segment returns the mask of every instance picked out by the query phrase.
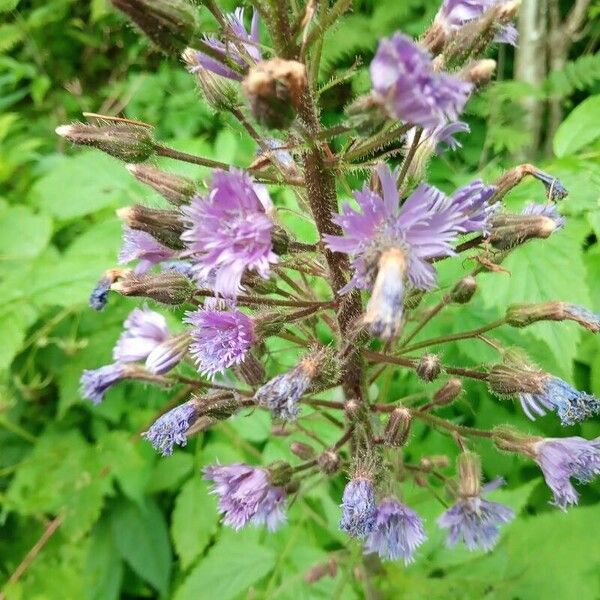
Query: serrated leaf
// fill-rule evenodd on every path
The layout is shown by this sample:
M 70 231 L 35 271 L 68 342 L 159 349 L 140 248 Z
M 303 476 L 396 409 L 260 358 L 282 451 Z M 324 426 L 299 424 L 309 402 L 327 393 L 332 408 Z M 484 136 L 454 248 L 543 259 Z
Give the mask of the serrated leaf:
M 48 245 L 52 231 L 52 221 L 49 216 L 42 214 L 36 214 L 29 208 L 25 206 L 13 206 L 0 213 L 0 229 L 3 233 L 0 237 L 0 262 L 5 261 L 24 260 L 33 258 L 41 253 Z
M 553 148 L 556 156 L 561 157 L 575 153 L 580 149 L 584 147 L 600 137 L 600 122 L 598 118 L 600 111 L 600 94 L 588 98 L 579 104 L 567 117 L 560 125 L 555 135 L 553 142 Z

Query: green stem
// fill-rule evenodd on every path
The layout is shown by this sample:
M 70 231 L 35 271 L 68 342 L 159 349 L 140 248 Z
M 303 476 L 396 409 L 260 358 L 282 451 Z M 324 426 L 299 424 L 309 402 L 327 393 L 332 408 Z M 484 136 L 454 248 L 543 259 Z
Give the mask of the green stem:
M 413 410 L 411 413 L 413 417 L 421 420 L 431 425 L 443 428 L 449 431 L 463 435 L 490 438 L 492 437 L 493 433 L 492 431 L 484 430 L 476 428 L 454 424 L 444 419 L 428 413 L 424 413 Z

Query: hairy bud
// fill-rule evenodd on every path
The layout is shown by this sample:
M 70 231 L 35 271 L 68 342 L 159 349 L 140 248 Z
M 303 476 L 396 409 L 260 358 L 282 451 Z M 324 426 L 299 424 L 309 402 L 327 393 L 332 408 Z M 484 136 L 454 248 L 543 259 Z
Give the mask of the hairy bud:
M 295 441 L 290 444 L 290 451 L 296 456 L 302 460 L 306 461 L 311 459 L 315 456 L 315 452 L 313 448 L 309 445 L 305 443 Z
M 137 230 L 144 231 L 169 248 L 176 249 L 180 249 L 184 247 L 180 237 L 184 230 L 183 222 L 180 217 L 180 213 L 175 210 L 163 210 L 150 208 L 136 203 L 135 205 L 118 209 L 116 212 L 118 217 L 128 226 L 132 229 Z
M 337 574 L 337 563 L 335 559 L 331 558 L 326 562 L 318 564 L 310 568 L 306 573 L 303 580 L 309 585 L 317 582 L 326 576 L 333 578 L 335 578 Z
M 520 328 L 539 321 L 559 321 L 570 320 L 578 323 L 585 328 L 594 333 L 600 332 L 600 315 L 597 314 L 584 307 L 565 302 L 545 302 L 547 303 L 525 304 L 512 305 L 508 307 L 506 314 L 506 320 L 509 325 Z
M 545 378 L 545 373 L 530 363 L 524 355 L 519 351 L 513 350 L 509 350 L 505 355 L 502 363 L 497 364 L 492 367 L 488 375 L 487 380 L 491 391 L 501 396 L 506 396 L 520 393 L 535 394 L 540 394 L 543 390 L 543 385 Z
M 317 463 L 320 469 L 324 474 L 328 475 L 332 475 L 336 473 L 339 469 L 341 465 L 341 461 L 340 457 L 338 453 L 332 450 L 327 450 L 318 456 Z
M 307 85 L 306 70 L 302 63 L 275 58 L 270 60 L 261 62 L 252 67 L 243 81 L 243 89 L 255 118 L 266 127 L 284 129 L 288 127 L 294 119 L 302 97 L 305 92 Z
M 543 216 L 537 216 L 506 214 L 501 214 L 493 219 L 491 233 L 488 239 L 492 246 L 500 250 L 508 250 L 522 244 L 531 239 L 538 238 L 547 238 L 557 229 L 557 225 L 553 219 Z
M 199 414 L 217 419 L 221 421 L 228 419 L 240 409 L 240 405 L 239 401 L 233 394 L 227 393 L 216 393 L 204 398 L 196 398 Z
M 458 461 L 459 494 L 463 497 L 474 497 L 479 495 L 481 487 L 481 462 L 479 456 L 471 452 L 464 452 L 459 456 Z
M 152 188 L 173 205 L 180 206 L 188 203 L 195 192 L 195 184 L 191 179 L 163 171 L 152 166 L 144 164 L 129 164 L 125 167 L 138 181 Z
M 155 151 L 155 144 L 151 135 L 151 129 L 147 127 L 123 122 L 98 125 L 91 125 L 80 123 L 59 126 L 55 130 L 57 134 L 74 144 L 94 147 L 112 156 L 129 163 L 143 162 L 152 156 Z
M 424 354 L 420 359 L 415 369 L 417 374 L 423 381 L 430 382 L 436 379 L 441 372 L 441 363 L 438 355 L 434 354 Z
M 464 68 L 462 72 L 462 78 L 478 87 L 482 87 L 490 82 L 495 72 L 497 64 L 495 60 L 489 59 L 480 59 L 482 60 L 473 61 Z
M 170 305 L 180 305 L 189 301 L 192 297 L 195 291 L 195 287 L 191 280 L 186 277 L 172 271 L 155 274 L 141 275 L 130 274 L 126 277 L 112 284 L 110 289 L 124 296 L 142 297 L 151 299 L 163 304 Z
M 532 436 L 526 436 L 510 427 L 506 426 L 497 426 L 492 431 L 492 439 L 497 449 L 504 451 L 518 453 L 531 458 L 535 460 L 534 444 L 543 438 Z
M 434 394 L 432 402 L 435 406 L 445 406 L 451 404 L 462 392 L 463 387 L 460 379 L 455 378 L 451 378 L 440 388 Z
M 237 374 L 248 384 L 252 386 L 256 386 L 263 383 L 266 375 L 264 367 L 252 352 L 248 352 L 242 362 L 234 368 Z
M 267 470 L 269 473 L 272 485 L 276 487 L 281 487 L 287 485 L 291 480 L 293 473 L 292 467 L 286 461 L 275 461 L 268 466 Z
M 405 408 L 401 407 L 395 409 L 390 415 L 384 431 L 383 440 L 386 445 L 394 447 L 400 447 L 405 444 L 409 436 L 412 419 L 410 411 Z
M 474 277 L 470 276 L 466 276 L 456 283 L 450 293 L 450 297 L 451 301 L 460 304 L 465 304 L 469 302 L 477 290 L 478 285 Z

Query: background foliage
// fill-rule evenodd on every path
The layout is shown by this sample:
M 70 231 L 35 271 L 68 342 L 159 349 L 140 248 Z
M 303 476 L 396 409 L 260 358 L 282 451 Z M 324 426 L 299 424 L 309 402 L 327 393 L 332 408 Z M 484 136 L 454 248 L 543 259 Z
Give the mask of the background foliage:
M 165 403 L 164 392 L 136 384 L 122 384 L 97 408 L 81 400 L 77 388 L 81 370 L 106 363 L 133 301 L 112 298 L 110 310 L 95 314 L 87 308 L 87 295 L 101 272 L 114 264 L 121 233 L 114 209 L 140 200 L 158 207 L 160 199 L 151 196 L 115 160 L 96 152 L 65 149 L 52 131 L 59 124 L 79 118 L 82 110 L 123 115 L 155 124 L 157 136 L 177 148 L 240 164 L 248 164 L 255 150 L 233 123 L 214 113 L 199 99 L 193 79 L 177 64 L 158 55 L 101 0 L 0 0 L 0 375 L 0 577 L 7 599 L 51 599 L 172 598 L 179 600 L 254 598 L 359 598 L 368 594 L 358 547 L 340 561 L 337 575 L 307 586 L 303 576 L 310 567 L 337 555 L 347 542 L 337 529 L 341 476 L 328 491 L 323 485 L 303 495 L 290 510 L 290 524 L 272 536 L 255 529 L 235 533 L 221 527 L 199 470 L 207 462 L 286 458 L 287 439 L 271 436 L 268 416 L 262 413 L 228 422 L 162 460 L 138 437 Z M 571 192 L 562 209 L 570 218 L 566 230 L 548 241 L 520 247 L 504 264 L 511 274 L 488 274 L 468 313 L 471 323 L 457 323 L 450 309 L 427 330 L 433 336 L 476 327 L 500 316 L 501 307 L 511 302 L 555 299 L 576 301 L 600 311 L 600 122 L 600 60 L 595 52 L 598 32 L 591 26 L 575 46 L 564 70 L 550 73 L 542 87 L 511 80 L 512 50 L 500 49 L 500 79 L 467 107 L 473 134 L 464 138 L 465 148 L 431 165 L 430 180 L 446 190 L 478 175 L 491 182 L 528 143 L 519 99 L 560 97 L 567 115 L 552 141 L 552 156 L 537 159 L 539 166 L 559 177 Z M 537 469 L 514 458 L 498 454 L 485 441 L 479 446 L 487 476 L 504 475 L 509 486 L 497 495 L 520 514 L 492 555 L 447 552 L 434 527 L 416 565 L 389 564 L 374 579 L 384 598 L 600 598 L 600 542 L 596 533 L 600 515 L 600 481 L 583 489 L 581 506 L 564 514 L 547 506 L 548 496 Z M 362 0 L 329 34 L 324 47 L 322 86 L 357 62 L 355 77 L 323 92 L 332 120 L 351 95 L 368 87 L 367 68 L 379 37 L 400 28 L 416 36 L 426 28 L 437 8 L 438 0 Z M 600 341 L 573 325 L 539 323 L 523 332 L 503 331 L 507 342 L 526 347 L 543 367 L 600 396 Z M 484 388 L 473 383 L 458 407 L 443 410 L 471 414 L 474 426 L 485 427 L 509 420 L 532 432 L 558 436 L 560 427 L 552 417 L 529 424 L 511 405 L 490 397 Z M 449 440 L 416 427 L 410 451 L 418 456 L 453 452 Z M 475 342 L 447 349 L 449 362 L 477 364 L 493 357 L 489 348 Z M 442 507 L 424 489 L 408 489 L 409 500 L 431 525 Z M 405 395 L 421 385 L 411 376 L 389 370 L 388 393 Z M 508 198 L 515 206 L 542 195 L 540 186 L 528 182 Z M 571 430 L 566 435 L 600 436 L 600 424 L 591 422 Z M 196 177 L 206 176 L 204 170 L 163 163 L 166 168 Z M 273 361 L 291 362 L 284 348 L 272 348 Z M 443 262 L 440 295 L 453 274 Z M 208 29 L 215 24 L 202 12 Z M 599 14 L 597 2 L 588 15 Z M 46 542 L 37 554 L 35 543 Z

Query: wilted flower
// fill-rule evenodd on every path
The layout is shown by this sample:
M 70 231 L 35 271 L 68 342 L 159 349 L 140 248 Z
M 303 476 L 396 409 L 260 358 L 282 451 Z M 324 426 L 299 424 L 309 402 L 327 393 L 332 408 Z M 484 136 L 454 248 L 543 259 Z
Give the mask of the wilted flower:
M 238 530 L 250 522 L 257 524 L 265 524 L 270 531 L 276 530 L 286 519 L 284 510 L 285 494 L 283 488 L 272 486 L 267 469 L 256 468 L 243 464 L 234 464 L 226 466 L 215 465 L 204 468 L 205 479 L 213 482 L 212 492 L 219 496 L 218 506 L 220 511 L 224 516 L 223 523 Z
M 383 560 L 396 560 L 403 557 L 406 566 L 414 561 L 414 554 L 416 550 L 426 539 L 422 520 L 415 512 L 394 498 L 386 498 L 378 505 L 375 513 L 373 527 L 366 540 L 364 548 L 366 553 L 377 553 Z
M 463 109 L 472 88 L 471 84 L 449 74 L 433 71 L 430 55 L 410 38 L 397 32 L 390 38 L 381 40 L 375 57 L 370 66 L 370 71 L 374 92 L 390 114 L 396 118 L 429 129 L 445 125 L 449 121 L 455 121 Z
M 593 333 L 600 333 L 600 314 L 594 312 L 583 306 L 569 303 L 562 303 L 562 307 L 567 319 L 574 321 L 578 323 Z
M 361 539 L 365 538 L 372 530 L 374 525 L 376 512 L 375 497 L 375 493 L 371 479 L 361 476 L 357 476 L 349 481 L 346 486 L 343 495 L 342 506 L 342 517 L 340 523 L 340 528 L 351 536 Z
M 198 408 L 196 400 L 192 400 L 180 405 L 160 416 L 152 425 L 149 430 L 142 434 L 147 440 L 151 442 L 152 446 L 164 456 L 172 455 L 174 445 L 179 445 L 183 447 L 187 444 L 187 438 L 186 433 L 198 418 Z
M 98 404 L 102 401 L 107 390 L 125 377 L 125 366 L 118 363 L 114 363 L 91 370 L 85 370 L 82 375 L 80 381 L 80 386 L 81 395 L 85 398 L 91 400 L 93 404 Z
M 134 230 L 127 226 L 123 226 L 123 241 L 119 256 L 119 264 L 125 264 L 135 260 L 140 260 L 133 272 L 140 274 L 145 273 L 156 264 L 163 261 L 172 259 L 176 256 L 176 252 L 160 243 L 149 233 L 139 230 Z
M 474 496 L 461 496 L 454 505 L 440 516 L 437 521 L 438 525 L 444 529 L 448 529 L 447 547 L 453 547 L 461 540 L 470 551 L 478 548 L 488 551 L 495 546 L 499 537 L 499 529 L 502 524 L 514 520 L 514 513 L 508 506 L 486 500 L 479 494 Z M 496 489 L 504 483 L 501 478 L 482 486 L 481 492 L 485 493 Z
M 202 309 L 194 312 L 188 312 L 185 321 L 193 326 L 191 333 L 192 343 L 190 347 L 190 352 L 196 363 L 200 372 L 211 378 L 232 366 L 241 363 L 256 340 L 253 320 L 237 309 L 226 311 Z
M 124 322 L 124 330 L 113 350 L 113 360 L 124 363 L 133 362 L 144 359 L 160 344 L 171 336 L 167 326 L 166 319 L 160 314 L 145 307 L 141 309 L 135 308 Z
M 564 510 L 570 505 L 577 504 L 579 496 L 570 481 L 571 477 L 582 483 L 589 483 L 595 476 L 600 475 L 600 437 L 590 441 L 580 437 L 568 437 L 566 438 L 545 438 L 533 443 L 532 447 L 536 460 L 541 468 L 547 483 L 554 495 L 554 504 Z
M 214 273 L 215 279 L 214 290 L 225 296 L 233 297 L 240 291 L 242 275 L 248 270 L 255 271 L 263 278 L 268 278 L 271 264 L 277 262 L 271 238 L 273 223 L 268 213 L 273 207 L 265 186 L 254 183 L 251 177 L 241 170 L 233 169 L 229 171 L 214 170 L 211 188 L 206 198 L 194 197 L 190 205 L 182 208 L 189 227 L 181 236 L 193 254 L 196 276 L 204 280 Z
M 557 206 L 553 203 L 540 204 L 532 203 L 528 203 L 523 209 L 521 214 L 528 216 L 541 216 L 549 218 L 556 224 L 556 230 L 562 229 L 566 222 L 566 218 L 559 213 Z

